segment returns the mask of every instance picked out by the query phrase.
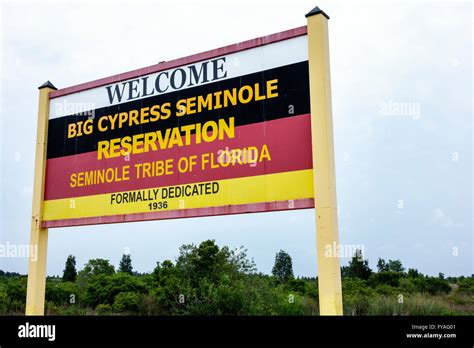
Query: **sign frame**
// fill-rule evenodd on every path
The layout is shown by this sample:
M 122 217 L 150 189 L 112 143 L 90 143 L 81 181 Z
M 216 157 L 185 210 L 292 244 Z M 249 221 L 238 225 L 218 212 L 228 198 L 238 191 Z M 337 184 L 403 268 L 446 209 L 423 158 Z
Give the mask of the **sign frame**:
M 60 227 L 53 224 L 44 224 L 42 220 L 44 202 L 46 155 L 50 99 L 104 85 L 199 61 L 308 34 L 308 50 L 310 93 L 311 131 L 313 163 L 314 204 L 316 215 L 319 297 L 321 315 L 342 315 L 342 298 L 340 264 L 339 259 L 336 255 L 326 255 L 325 250 L 327 245 L 338 244 L 338 231 L 334 147 L 331 98 L 328 23 L 329 16 L 317 7 L 306 15 L 308 25 L 197 54 L 156 65 L 58 90 L 48 81 L 39 87 L 39 97 L 37 135 L 30 244 L 38 248 L 37 259 L 30 258 L 29 263 L 26 308 L 26 315 L 44 315 L 48 227 Z M 254 205 L 242 212 L 258 212 L 265 211 L 265 203 Z M 310 208 L 313 204 L 312 200 L 305 200 L 295 208 Z M 202 214 L 178 217 L 209 216 L 205 209 Z M 223 211 L 222 214 L 240 213 Z M 110 222 L 124 222 L 112 220 Z

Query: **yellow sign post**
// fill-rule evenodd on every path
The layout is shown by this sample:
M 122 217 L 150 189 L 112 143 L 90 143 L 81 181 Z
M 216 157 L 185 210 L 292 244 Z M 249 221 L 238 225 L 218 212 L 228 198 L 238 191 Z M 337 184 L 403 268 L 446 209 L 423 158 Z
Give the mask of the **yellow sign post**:
M 306 15 L 307 21 L 310 88 L 310 100 L 314 186 L 317 238 L 318 276 L 320 315 L 342 315 L 342 298 L 340 264 L 338 256 L 333 254 L 329 255 L 325 253 L 327 246 L 338 245 L 338 228 L 336 190 L 334 145 L 331 98 L 330 63 L 329 58 L 328 17 L 323 11 L 316 7 Z
M 44 191 L 47 138 L 48 131 L 49 99 L 50 92 L 57 89 L 48 81 L 39 87 L 39 98 L 36 148 L 32 211 L 32 220 L 30 236 L 30 245 L 37 250 L 35 259 L 30 255 L 29 262 L 27 292 L 26 307 L 26 315 L 44 315 L 44 309 L 46 274 L 47 244 L 48 240 L 48 229 L 41 227 Z

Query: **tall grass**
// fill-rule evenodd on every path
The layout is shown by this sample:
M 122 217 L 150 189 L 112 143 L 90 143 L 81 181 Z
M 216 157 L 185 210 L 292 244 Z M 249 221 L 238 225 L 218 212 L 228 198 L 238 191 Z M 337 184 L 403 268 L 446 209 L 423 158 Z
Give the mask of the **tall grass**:
M 402 299 L 397 296 L 374 295 L 369 297 L 361 295 L 350 296 L 344 297 L 344 315 L 351 315 L 400 316 L 415 315 L 425 316 L 442 315 L 474 315 L 473 309 L 474 303 L 470 305 L 470 298 L 463 299 L 455 298 L 448 296 L 433 296 L 418 293 L 416 294 L 404 295 Z

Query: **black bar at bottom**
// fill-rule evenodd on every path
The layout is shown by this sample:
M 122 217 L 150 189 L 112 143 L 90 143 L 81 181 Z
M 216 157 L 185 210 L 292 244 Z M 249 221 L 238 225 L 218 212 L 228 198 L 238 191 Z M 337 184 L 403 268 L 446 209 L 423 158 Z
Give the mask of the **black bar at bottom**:
M 150 344 L 220 345 L 235 344 L 284 344 L 290 346 L 298 344 L 392 344 L 430 345 L 471 346 L 474 342 L 474 317 L 308 317 L 142 317 L 122 316 L 102 317 L 98 316 L 82 317 L 36 317 L 2 316 L 0 320 L 0 347 L 29 344 L 40 345 L 47 344 L 126 344 L 131 346 Z M 48 336 L 46 327 L 36 327 L 32 329 L 32 325 L 54 325 L 54 342 L 51 336 L 39 338 L 27 337 L 19 337 L 27 331 Z

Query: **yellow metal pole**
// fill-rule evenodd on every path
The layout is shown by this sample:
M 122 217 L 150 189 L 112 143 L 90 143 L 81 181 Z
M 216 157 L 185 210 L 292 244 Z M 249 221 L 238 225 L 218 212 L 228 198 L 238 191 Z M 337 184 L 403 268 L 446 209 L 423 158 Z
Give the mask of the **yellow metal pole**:
M 337 253 L 326 253 L 327 249 L 332 250 L 333 244 L 338 245 L 338 228 L 336 190 L 334 146 L 331 98 L 331 91 L 328 28 L 328 17 L 323 11 L 316 7 L 306 15 L 307 19 L 310 95 L 312 146 L 314 181 L 314 189 L 316 220 L 319 298 L 321 315 L 343 315 L 340 263 Z
M 32 221 L 30 235 L 30 246 L 36 249 L 36 252 L 30 254 L 29 262 L 26 307 L 26 315 L 44 315 L 45 288 L 46 282 L 46 267 L 47 253 L 48 229 L 41 228 L 42 214 L 43 208 L 44 185 L 48 124 L 50 103 L 49 102 L 49 96 L 50 92 L 57 89 L 48 81 L 39 87 L 39 97 L 36 150 L 32 210 Z

